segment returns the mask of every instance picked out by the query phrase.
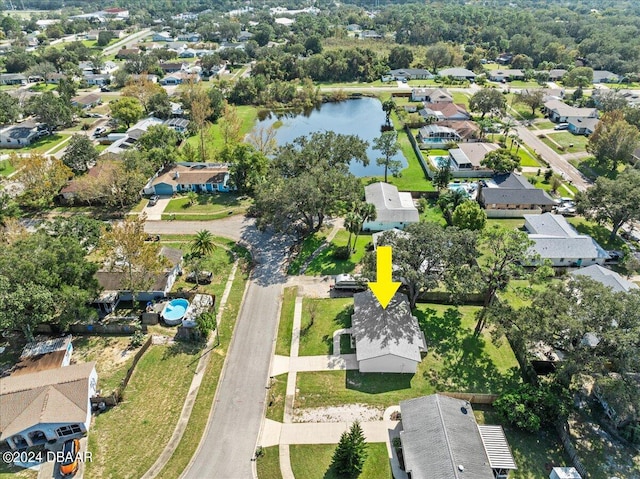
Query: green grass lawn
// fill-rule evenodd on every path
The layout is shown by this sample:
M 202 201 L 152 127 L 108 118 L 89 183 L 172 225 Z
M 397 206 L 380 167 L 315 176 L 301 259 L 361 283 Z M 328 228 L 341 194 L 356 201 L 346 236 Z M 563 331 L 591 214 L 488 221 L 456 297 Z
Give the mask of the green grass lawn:
M 554 123 L 548 120 L 539 120 L 534 123 L 535 127 L 542 130 L 549 129 L 553 129 L 556 125 L 556 123 Z M 535 129 L 532 124 L 532 126 L 528 128 L 530 129 Z
M 275 354 L 285 356 L 289 356 L 291 347 L 295 301 L 298 291 L 297 287 L 284 288 L 283 299 L 281 309 L 278 332 Z
M 433 79 L 417 79 L 415 80 L 408 80 L 407 84 L 412 87 L 425 87 L 442 86 L 442 83 L 437 81 Z
M 435 199 L 428 199 L 428 206 L 420 215 L 420 220 L 422 221 L 433 222 L 438 223 L 444 226 L 446 225 L 446 221 L 439 206 L 437 206 Z
M 274 446 L 270 447 L 262 448 L 263 455 L 257 459 L 257 473 L 258 479 L 282 479 L 279 461 L 279 446 Z
M 479 338 L 474 338 L 475 313 L 480 308 L 472 306 L 452 307 L 444 305 L 420 304 L 414 312 L 425 335 L 429 350 L 419 366 L 416 374 L 370 373 L 361 373 L 356 370 L 299 373 L 297 377 L 298 392 L 295 407 L 300 408 L 331 406 L 360 403 L 383 409 L 400 401 L 441 391 L 455 391 L 499 394 L 507 387 L 517 384 L 520 380 L 518 364 L 508 343 L 503 337 L 497 344 L 492 341 L 490 331 L 485 330 Z
M 527 152 L 524 148 L 520 148 L 517 153 L 520 159 L 521 166 L 532 167 L 541 167 L 540 163 Z
M 546 191 L 553 196 L 566 196 L 573 197 L 578 192 L 577 188 L 573 185 L 567 182 L 562 182 L 556 193 L 552 192 L 552 188 L 550 182 L 545 181 L 543 174 L 539 176 L 534 173 L 524 173 L 522 174 L 528 178 L 533 178 L 537 181 L 533 184 L 536 188 L 540 188 Z M 544 171 L 543 169 L 541 173 Z
M 474 413 L 479 424 L 497 425 L 502 424 L 506 437 L 518 468 L 508 476 L 512 479 L 539 479 L 548 476 L 547 464 L 559 465 L 570 464 L 570 460 L 565 456 L 563 448 L 554 430 L 542 430 L 536 433 L 529 433 L 518 429 L 507 424 L 503 424 L 501 419 L 491 407 L 474 407 Z
M 286 373 L 271 378 L 270 387 L 268 391 L 266 413 L 266 418 L 279 422 L 283 422 L 286 394 L 286 389 L 288 374 Z
M 146 198 L 142 198 L 130 211 L 132 213 L 142 213 L 146 207 L 148 203 L 148 201 Z
M 6 149 L 4 148 L 0 149 L 0 154 L 23 153 L 44 153 L 53 148 L 59 143 L 63 141 L 71 135 L 65 134 L 53 134 L 55 135 L 46 136 L 38 140 L 33 142 L 29 145 L 19 149 Z
M 89 449 L 93 455 L 93 461 L 86 464 L 85 478 L 99 477 L 140 478 L 155 461 L 167 442 L 175 427 L 193 375 L 200 350 L 199 347 L 177 343 L 171 346 L 151 346 L 140 360 L 125 392 L 125 399 L 119 405 L 96 416 L 89 438 Z M 139 444 L 145 444 L 145 448 L 140 448 Z M 133 449 L 137 454 L 130 454 Z M 176 373 L 168 374 L 171 370 Z
M 52 84 L 42 83 L 38 83 L 28 88 L 29 91 L 36 92 L 43 92 L 52 91 L 56 89 L 58 85 Z
M 537 81 L 533 80 L 526 81 L 520 80 L 514 80 L 509 82 L 508 81 L 508 86 L 514 88 L 538 88 L 542 87 L 538 83 Z
M 470 97 L 466 94 L 461 92 L 452 92 L 454 103 L 459 104 L 463 104 L 468 110 L 469 106 L 469 101 Z
M 366 251 L 366 247 L 371 241 L 371 234 L 360 234 L 356 244 L 355 251 L 348 260 L 340 260 L 333 257 L 336 248 L 347 245 L 349 234 L 346 230 L 339 230 L 330 245 L 325 249 L 315 258 L 311 262 L 305 273 L 307 275 L 333 275 L 352 272 L 363 257 Z
M 239 214 L 244 214 L 252 201 L 247 197 L 241 197 L 232 193 L 199 193 L 197 199 L 194 204 L 190 205 L 189 200 L 186 195 L 170 200 L 162 215 L 163 220 L 175 219 L 176 220 L 203 220 L 218 219 Z
M 317 444 L 313 445 L 290 445 L 291 466 L 295 477 L 302 479 L 339 479 L 345 477 L 338 474 L 331 465 L 336 445 L 330 444 Z M 392 477 L 387 450 L 385 443 L 368 443 L 367 456 L 362 472 L 357 479 L 392 479 Z
M 314 355 L 325 355 L 333 353 L 333 332 L 339 329 L 350 327 L 353 302 L 353 298 L 329 299 L 317 299 L 305 298 L 303 301 L 299 355 L 303 356 Z M 311 326 L 311 319 L 313 314 L 314 320 Z
M 620 164 L 615 172 L 612 172 L 610 168 L 604 167 L 597 163 L 594 156 L 582 159 L 573 159 L 568 161 L 586 176 L 592 180 L 594 180 L 600 176 L 606 176 L 610 178 L 615 178 L 619 173 L 625 169 L 626 165 Z
M 36 479 L 38 476 L 38 471 L 16 467 L 5 462 L 6 461 L 0 461 L 0 479 Z M 4 451 L 6 449 L 1 449 L 0 451 Z
M 576 229 L 580 233 L 589 235 L 604 248 L 609 250 L 620 249 L 626 244 L 618 235 L 613 241 L 609 240 L 611 232 L 609 228 L 588 220 L 582 217 L 576 216 L 578 217 L 569 218 L 568 220 Z
M 236 321 L 241 305 L 249 272 L 246 268 L 240 267 L 235 277 L 222 317 L 221 324 L 219 329 L 220 345 L 211 352 L 212 356 L 206 369 L 203 378 L 189 421 L 178 447 L 169 461 L 157 477 L 165 479 L 173 479 L 179 476 L 184 471 L 200 442 L 206 426 L 224 361 L 232 336 Z
M 521 229 L 524 225 L 524 218 L 508 218 L 504 219 L 500 218 L 488 218 L 485 225 L 485 229 L 490 228 L 494 225 L 500 226 L 500 227 L 508 229 Z
M 515 95 L 512 93 L 508 93 L 505 97 L 509 109 L 513 110 L 516 114 L 515 117 L 520 117 L 527 120 L 531 120 L 543 117 L 542 113 L 538 110 L 532 115 L 531 108 L 524 104 L 515 102 Z
M 15 168 L 9 160 L 1 160 L 0 163 L 0 176 L 7 176 L 16 170 L 15 169 Z
M 389 183 L 397 186 L 400 191 L 434 191 L 433 183 L 426 177 L 408 137 L 406 131 L 398 131 L 398 140 L 402 152 L 408 163 L 408 166 L 400 172 L 400 177 L 389 176 Z
M 218 120 L 218 122 L 212 125 L 205 136 L 205 141 L 207 152 L 211 155 L 222 150 L 224 147 L 224 141 L 220 126 L 222 120 Z M 257 109 L 252 106 L 237 106 L 237 112 L 242 124 L 240 130 L 240 134 L 243 136 L 250 132 L 254 126 L 257 115 Z M 199 135 L 193 135 L 185 141 L 198 150 L 199 146 Z
M 588 141 L 588 137 L 581 135 L 573 135 L 572 133 L 564 131 L 565 132 L 551 133 L 541 140 L 559 154 L 569 153 L 585 152 Z M 561 146 L 556 146 L 555 142 Z M 554 140 L 552 142 L 548 139 Z
M 290 275 L 296 275 L 300 274 L 300 270 L 305 263 L 309 258 L 324 242 L 329 232 L 329 228 L 324 228 L 318 231 L 304 239 L 297 254 L 295 256 L 290 262 L 287 273 Z

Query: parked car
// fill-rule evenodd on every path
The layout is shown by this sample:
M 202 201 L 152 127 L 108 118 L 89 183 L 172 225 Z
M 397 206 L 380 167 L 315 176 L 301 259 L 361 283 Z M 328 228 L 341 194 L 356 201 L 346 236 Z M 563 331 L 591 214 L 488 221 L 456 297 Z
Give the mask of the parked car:
M 197 276 L 197 282 L 196 279 L 196 273 L 197 272 L 193 271 L 185 276 L 185 281 L 190 283 L 207 284 L 211 283 L 213 275 L 210 271 L 200 271 Z
M 94 136 L 97 137 L 98 137 L 104 134 L 107 130 L 105 127 L 98 127 L 94 132 Z
M 154 195 L 149 199 L 148 206 L 155 206 L 160 198 L 158 195 Z
M 77 471 L 79 466 L 78 457 L 80 449 L 80 443 L 78 439 L 70 439 L 64 443 L 62 451 L 62 460 L 59 467 L 61 476 L 73 476 Z
M 569 125 L 568 123 L 560 123 L 554 127 L 554 130 L 564 130 L 568 129 Z
M 111 89 L 109 87 L 105 86 L 101 86 L 100 89 L 101 92 L 111 92 Z
M 625 254 L 621 251 L 614 250 L 610 250 L 606 252 L 608 253 L 610 258 L 609 259 L 605 261 L 605 263 L 610 264 L 616 264 L 623 259 L 624 255 Z

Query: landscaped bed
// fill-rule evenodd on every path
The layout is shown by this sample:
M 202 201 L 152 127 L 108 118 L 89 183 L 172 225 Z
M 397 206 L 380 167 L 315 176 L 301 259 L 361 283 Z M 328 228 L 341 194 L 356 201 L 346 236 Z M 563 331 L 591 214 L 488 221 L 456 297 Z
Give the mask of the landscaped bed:
M 295 408 L 306 408 L 352 404 L 361 404 L 383 409 L 407 399 L 442 391 L 490 393 L 500 393 L 506 386 L 517 384 L 520 380 L 518 364 L 508 342 L 503 337 L 497 345 L 492 341 L 490 331 L 485 330 L 479 338 L 474 338 L 475 313 L 480 308 L 472 306 L 462 306 L 457 309 L 446 305 L 420 304 L 414 312 L 426 337 L 429 350 L 427 355 L 422 361 L 416 374 L 360 373 L 356 370 L 298 373 Z
M 343 477 L 337 473 L 331 465 L 336 445 L 332 444 L 320 444 L 308 445 L 290 445 L 291 466 L 295 477 L 307 479 L 339 479 Z M 358 479 L 388 479 L 392 477 L 390 468 L 388 452 L 385 443 L 367 443 L 367 456 L 362 473 L 358 475 Z M 267 477 L 259 477 L 259 479 L 271 479 Z

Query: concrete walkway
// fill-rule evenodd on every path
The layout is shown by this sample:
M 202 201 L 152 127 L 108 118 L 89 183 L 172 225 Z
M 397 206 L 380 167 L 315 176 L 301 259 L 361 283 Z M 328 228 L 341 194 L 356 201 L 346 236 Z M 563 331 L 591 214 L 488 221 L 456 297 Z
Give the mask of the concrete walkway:
M 184 404 L 177 424 L 172 435 L 164 449 L 158 458 L 148 471 L 142 477 L 142 479 L 151 479 L 156 477 L 161 471 L 170 459 L 177 448 L 184 433 L 187 425 L 207 366 L 217 337 L 215 334 L 211 334 L 206 346 L 206 351 L 201 355 Z M 216 318 L 217 328 L 220 325 L 227 300 L 231 290 L 237 269 L 238 263 L 238 259 L 234 263 L 221 298 Z

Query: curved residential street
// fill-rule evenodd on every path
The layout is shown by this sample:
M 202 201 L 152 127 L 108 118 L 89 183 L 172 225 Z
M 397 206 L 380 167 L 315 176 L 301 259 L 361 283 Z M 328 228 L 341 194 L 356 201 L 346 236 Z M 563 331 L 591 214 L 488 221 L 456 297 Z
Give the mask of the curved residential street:
M 206 228 L 214 234 L 248 243 L 253 251 L 255 265 L 239 315 L 220 382 L 217 391 L 213 411 L 199 448 L 181 477 L 191 479 L 213 478 L 230 479 L 247 479 L 253 477 L 253 457 L 263 418 L 270 363 L 278 320 L 279 305 L 286 276 L 282 269 L 289 244 L 286 238 L 260 232 L 255 228 L 253 220 L 238 215 L 226 219 L 208 222 L 186 222 L 180 221 L 146 222 L 145 231 L 154 234 L 181 233 L 190 234 Z

